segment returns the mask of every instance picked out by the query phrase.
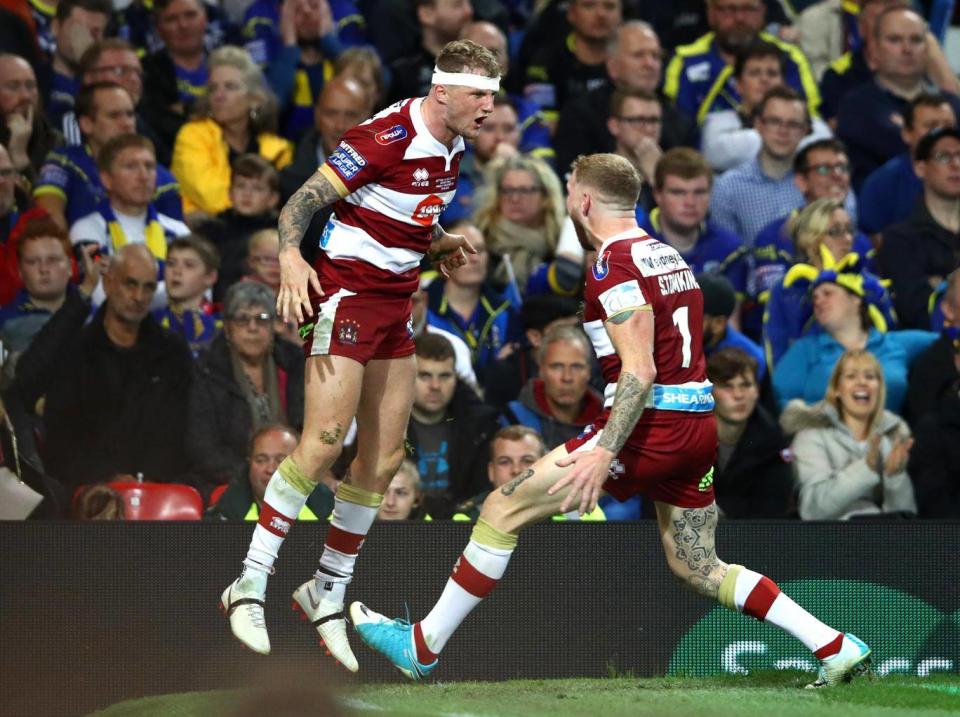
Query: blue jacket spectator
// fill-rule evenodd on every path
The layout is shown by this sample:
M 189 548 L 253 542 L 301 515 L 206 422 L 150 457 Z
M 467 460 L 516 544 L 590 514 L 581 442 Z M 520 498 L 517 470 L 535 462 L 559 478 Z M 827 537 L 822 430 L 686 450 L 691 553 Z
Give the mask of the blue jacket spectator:
M 853 168 L 854 187 L 859 190 L 867 176 L 885 162 L 906 149 L 901 132 L 909 101 L 927 87 L 926 75 L 929 61 L 926 39 L 926 29 L 922 19 L 912 10 L 901 8 L 887 11 L 880 15 L 875 26 L 876 41 L 872 46 L 872 55 L 876 67 L 874 80 L 853 89 L 845 95 L 840 105 L 837 120 L 837 133 L 847 146 Z M 960 98 L 948 93 L 947 97 L 956 114 L 960 114 Z
M 943 127 L 956 127 L 957 117 L 948 98 L 941 94 L 922 93 L 910 102 L 904 114 L 904 126 L 901 131 L 902 138 L 908 147 L 907 151 L 893 157 L 869 175 L 861 188 L 859 207 L 859 222 L 861 229 L 869 234 L 879 233 L 890 225 L 908 219 L 922 193 L 923 186 L 914 169 L 913 155 L 920 140 L 932 130 Z
M 954 128 L 942 128 L 929 133 L 918 143 L 914 164 L 924 183 L 924 195 L 907 221 L 892 225 L 884 231 L 880 257 L 884 273 L 891 280 L 897 311 L 904 327 L 931 328 L 931 314 L 936 300 L 935 289 L 960 263 L 960 240 L 958 234 L 960 219 L 957 214 L 957 203 L 960 198 L 960 180 L 957 173 L 957 161 L 960 157 L 960 131 Z

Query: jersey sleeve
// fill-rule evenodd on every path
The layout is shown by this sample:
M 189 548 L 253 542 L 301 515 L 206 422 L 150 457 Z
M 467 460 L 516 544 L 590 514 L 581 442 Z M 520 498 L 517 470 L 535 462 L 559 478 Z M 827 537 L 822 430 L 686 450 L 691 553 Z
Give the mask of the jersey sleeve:
M 340 142 L 327 158 L 319 170 L 338 190 L 343 197 L 363 186 L 377 180 L 386 169 L 400 160 L 412 132 L 403 122 L 396 122 L 385 127 L 383 122 L 370 122 L 356 126 L 343 135 Z
M 591 270 L 599 280 L 596 286 L 597 302 L 602 320 L 606 321 L 625 312 L 639 309 L 652 303 L 649 288 L 642 285 L 643 281 L 638 271 L 633 266 L 630 254 L 616 254 L 612 256 L 601 256 Z
M 35 197 L 50 195 L 57 196 L 66 201 L 70 193 L 71 187 L 71 174 L 60 157 L 57 153 L 51 153 L 45 160 L 40 169 L 39 175 L 33 191 Z

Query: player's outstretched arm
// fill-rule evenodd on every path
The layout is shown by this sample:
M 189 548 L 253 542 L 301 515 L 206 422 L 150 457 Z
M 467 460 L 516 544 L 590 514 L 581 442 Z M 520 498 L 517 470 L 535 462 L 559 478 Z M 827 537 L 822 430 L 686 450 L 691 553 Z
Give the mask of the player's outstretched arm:
M 277 302 L 277 311 L 285 322 L 295 317 L 299 323 L 306 316 L 312 316 L 313 310 L 309 302 L 308 283 L 317 293 L 323 295 L 317 274 L 303 258 L 299 247 L 304 234 L 316 212 L 340 199 L 344 194 L 323 174 L 322 169 L 314 173 L 290 198 L 281 211 L 278 224 L 280 252 L 281 279 Z
M 548 490 L 551 495 L 571 484 L 572 489 L 561 507 L 561 512 L 569 511 L 578 495 L 580 499 L 578 511 L 583 514 L 593 511 L 600 497 L 602 486 L 608 476 L 611 463 L 627 441 L 642 413 L 656 377 L 656 368 L 653 357 L 654 322 L 649 305 L 623 311 L 609 318 L 605 324 L 607 332 L 621 360 L 622 366 L 610 415 L 596 447 L 588 451 L 579 451 L 557 461 L 558 467 L 575 464 L 575 468 Z

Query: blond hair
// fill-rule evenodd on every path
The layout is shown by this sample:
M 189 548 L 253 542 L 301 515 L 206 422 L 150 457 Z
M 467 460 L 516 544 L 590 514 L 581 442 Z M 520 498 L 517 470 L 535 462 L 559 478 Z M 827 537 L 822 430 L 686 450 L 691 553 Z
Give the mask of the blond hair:
M 526 172 L 532 176 L 542 191 L 545 200 L 541 218 L 541 223 L 551 254 L 555 251 L 565 214 L 565 207 L 562 188 L 556 174 L 543 160 L 533 157 L 518 155 L 511 157 L 492 161 L 489 167 L 489 180 L 487 188 L 481 192 L 479 203 L 473 218 L 473 224 L 487 237 L 493 237 L 489 229 L 501 219 L 500 203 L 500 186 L 507 172 L 515 170 Z M 493 253 L 499 253 L 499 248 L 492 244 L 489 248 Z
M 471 40 L 456 40 L 446 44 L 438 56 L 435 64 L 438 69 L 445 72 L 457 73 L 472 70 L 480 70 L 489 77 L 498 77 L 502 74 L 500 64 L 491 51 Z
M 842 421 L 843 411 L 839 398 L 839 385 L 846 363 L 852 361 L 858 361 L 866 364 L 876 372 L 879 382 L 879 388 L 876 406 L 868 422 L 868 428 L 871 432 L 877 429 L 883 415 L 886 401 L 886 387 L 883 369 L 875 355 L 865 349 L 853 349 L 844 352 L 836 363 L 830 376 L 824 400 L 829 404 L 833 405 Z
M 819 248 L 834 212 L 839 209 L 845 209 L 843 201 L 832 198 L 822 198 L 812 202 L 788 222 L 788 230 L 793 240 L 797 261 L 809 263 L 820 260 Z M 834 257 L 836 261 L 843 257 Z
M 600 153 L 578 157 L 573 163 L 572 170 L 577 183 L 595 190 L 602 202 L 617 210 L 634 211 L 642 185 L 642 180 L 636 168 L 626 159 L 614 153 Z
M 250 132 L 255 135 L 264 132 L 276 132 L 278 117 L 278 102 L 269 87 L 262 71 L 244 48 L 228 45 L 217 49 L 210 54 L 207 64 L 209 78 L 215 68 L 222 66 L 232 67 L 241 73 L 245 90 L 253 105 L 250 118 Z M 205 96 L 195 102 L 195 114 L 199 116 L 209 116 L 209 98 Z

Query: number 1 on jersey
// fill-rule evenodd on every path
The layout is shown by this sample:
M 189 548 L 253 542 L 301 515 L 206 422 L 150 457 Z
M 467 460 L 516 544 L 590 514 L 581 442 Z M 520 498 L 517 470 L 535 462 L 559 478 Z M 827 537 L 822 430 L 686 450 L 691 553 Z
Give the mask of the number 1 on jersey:
M 689 310 L 687 306 L 682 306 L 674 311 L 672 315 L 673 322 L 682 336 L 683 341 L 682 350 L 682 367 L 687 369 L 690 365 L 692 356 L 691 353 L 691 337 L 688 320 Z

